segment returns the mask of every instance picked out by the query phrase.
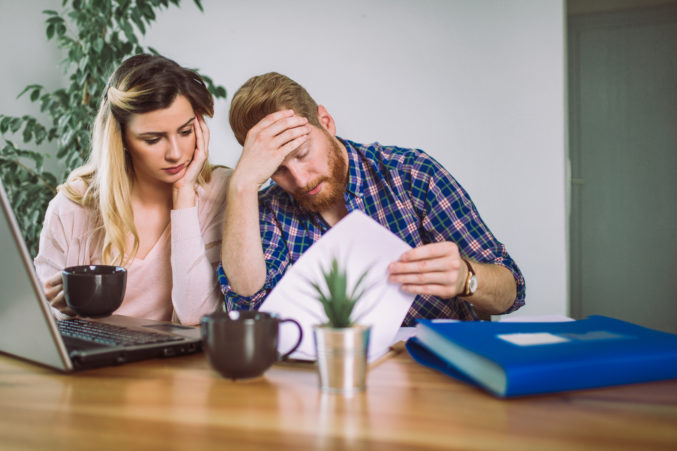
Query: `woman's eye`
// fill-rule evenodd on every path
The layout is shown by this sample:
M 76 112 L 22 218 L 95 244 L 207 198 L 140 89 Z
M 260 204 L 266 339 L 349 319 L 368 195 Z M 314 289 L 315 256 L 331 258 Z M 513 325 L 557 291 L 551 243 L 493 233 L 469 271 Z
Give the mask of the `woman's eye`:
M 157 143 L 158 141 L 159 143 L 160 138 L 154 138 L 152 139 L 148 139 L 144 140 L 147 144 L 152 145 Z
M 183 130 L 179 133 L 183 136 L 188 136 L 192 134 L 193 130 L 193 128 L 188 128 L 190 129 Z

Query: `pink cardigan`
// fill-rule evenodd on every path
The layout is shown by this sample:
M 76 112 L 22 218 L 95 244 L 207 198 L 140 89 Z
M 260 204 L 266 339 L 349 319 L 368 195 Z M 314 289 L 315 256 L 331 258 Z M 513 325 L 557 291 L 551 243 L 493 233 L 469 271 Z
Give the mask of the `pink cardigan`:
M 216 168 L 209 184 L 198 189 L 198 203 L 196 207 L 170 211 L 170 224 L 144 259 L 134 259 L 127 266 L 127 285 L 124 299 L 116 314 L 195 325 L 199 323 L 202 315 L 212 312 L 222 305 L 223 299 L 216 276 L 216 269 L 220 260 L 222 225 L 226 199 L 227 186 L 232 169 Z M 92 211 L 78 205 L 70 200 L 62 193 L 58 193 L 48 206 L 40 239 L 39 252 L 34 262 L 39 278 L 44 281 L 64 268 L 71 266 L 101 263 L 101 236 L 94 231 L 95 218 Z

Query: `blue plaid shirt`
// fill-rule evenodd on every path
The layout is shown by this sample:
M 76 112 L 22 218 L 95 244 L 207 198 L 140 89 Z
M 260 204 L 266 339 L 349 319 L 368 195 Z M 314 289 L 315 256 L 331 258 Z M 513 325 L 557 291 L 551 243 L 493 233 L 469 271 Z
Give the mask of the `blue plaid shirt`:
M 341 139 L 347 150 L 349 159 L 349 176 L 345 197 L 348 213 L 358 208 L 414 247 L 434 242 L 449 241 L 456 243 L 463 256 L 476 262 L 498 264 L 510 269 L 517 283 L 517 297 L 513 304 L 505 313 L 513 311 L 525 304 L 525 282 L 520 270 L 507 252 L 505 246 L 498 241 L 484 223 L 469 196 L 443 166 L 421 150 L 385 146 L 375 143 L 368 146 Z M 330 228 L 319 214 L 303 210 L 289 194 L 273 184 L 259 192 L 260 227 L 267 272 L 265 283 L 260 291 L 249 297 L 240 296 L 232 290 L 220 264 L 217 271 L 228 309 L 257 309 L 291 264 L 295 263 L 304 252 Z M 459 298 L 443 299 L 429 295 L 417 295 L 403 323 L 404 327 L 414 325 L 416 318 L 453 318 L 463 320 L 473 320 L 477 317 L 470 303 Z

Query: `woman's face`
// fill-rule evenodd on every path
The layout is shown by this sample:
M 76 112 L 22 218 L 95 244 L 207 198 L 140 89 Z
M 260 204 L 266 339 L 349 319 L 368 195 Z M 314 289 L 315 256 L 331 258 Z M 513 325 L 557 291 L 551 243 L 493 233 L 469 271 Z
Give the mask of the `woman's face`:
M 136 178 L 140 181 L 161 182 L 171 184 L 182 178 L 193 156 L 196 144 L 194 128 L 195 114 L 189 101 L 185 96 L 179 95 L 169 107 L 141 114 L 132 114 L 126 126 L 124 139 L 126 148 L 132 160 Z

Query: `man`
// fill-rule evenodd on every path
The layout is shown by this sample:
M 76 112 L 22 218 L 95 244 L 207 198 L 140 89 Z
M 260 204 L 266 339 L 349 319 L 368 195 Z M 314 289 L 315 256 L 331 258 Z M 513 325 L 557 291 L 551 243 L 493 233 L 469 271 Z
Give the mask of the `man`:
M 324 106 L 318 106 L 303 87 L 287 77 L 276 73 L 269 73 L 249 79 L 232 98 L 230 124 L 243 152 L 230 180 L 222 246 L 222 264 L 217 271 L 229 309 L 256 309 L 292 264 L 331 227 L 351 211 L 360 209 L 414 247 L 388 266 L 390 281 L 401 285 L 401 290 L 417 295 L 402 325 L 412 326 L 417 318 L 454 318 L 462 320 L 477 320 L 476 309 L 486 314 L 499 314 L 513 311 L 524 305 L 525 285 L 521 272 L 502 244 L 498 242 L 483 222 L 466 192 L 440 164 L 420 150 L 383 146 L 377 143 L 367 146 L 337 137 L 334 120 Z M 269 177 L 274 184 L 259 191 Z

